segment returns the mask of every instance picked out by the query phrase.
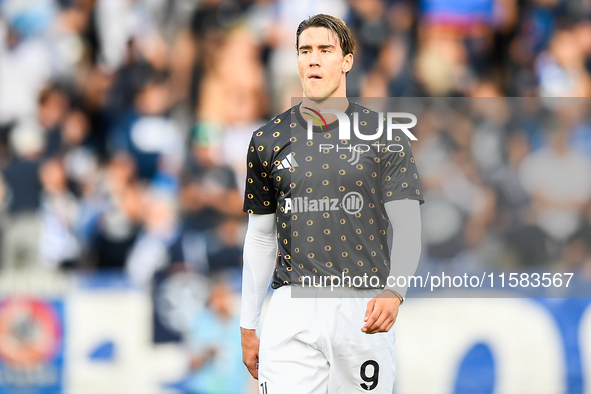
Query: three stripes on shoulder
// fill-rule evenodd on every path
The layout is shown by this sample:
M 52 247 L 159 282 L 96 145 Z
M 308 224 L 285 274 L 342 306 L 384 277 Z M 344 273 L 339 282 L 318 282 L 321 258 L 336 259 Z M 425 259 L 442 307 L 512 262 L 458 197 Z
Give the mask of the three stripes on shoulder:
M 299 167 L 299 166 L 293 154 L 293 153 L 288 154 L 285 158 L 275 167 L 280 170 L 284 169 L 288 169 L 294 167 Z

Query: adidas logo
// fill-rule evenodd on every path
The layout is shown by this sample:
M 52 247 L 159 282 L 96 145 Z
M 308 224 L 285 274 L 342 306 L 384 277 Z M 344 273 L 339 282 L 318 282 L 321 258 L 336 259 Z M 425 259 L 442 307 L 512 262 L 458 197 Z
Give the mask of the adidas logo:
M 276 167 L 279 170 L 285 169 L 294 168 L 299 166 L 293 154 L 294 153 L 291 153 L 285 157 Z

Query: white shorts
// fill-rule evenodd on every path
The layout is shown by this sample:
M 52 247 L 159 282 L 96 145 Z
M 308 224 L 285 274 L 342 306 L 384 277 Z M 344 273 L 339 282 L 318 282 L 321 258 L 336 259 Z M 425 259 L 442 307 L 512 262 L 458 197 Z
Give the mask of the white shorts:
M 393 327 L 388 333 L 366 334 L 361 331 L 368 302 L 382 291 L 366 290 L 370 298 L 291 298 L 292 286 L 283 286 L 275 291 L 270 302 L 262 329 L 259 354 L 259 394 L 312 394 L 355 393 L 392 394 L 395 375 L 395 366 L 393 350 L 395 338 Z

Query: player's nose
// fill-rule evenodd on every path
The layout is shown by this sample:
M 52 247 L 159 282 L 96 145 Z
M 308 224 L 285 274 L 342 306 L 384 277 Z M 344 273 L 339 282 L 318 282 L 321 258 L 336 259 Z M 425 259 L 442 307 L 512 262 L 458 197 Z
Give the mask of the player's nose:
M 318 50 L 315 49 L 311 51 L 309 62 L 310 62 L 310 66 L 320 66 L 320 58 Z

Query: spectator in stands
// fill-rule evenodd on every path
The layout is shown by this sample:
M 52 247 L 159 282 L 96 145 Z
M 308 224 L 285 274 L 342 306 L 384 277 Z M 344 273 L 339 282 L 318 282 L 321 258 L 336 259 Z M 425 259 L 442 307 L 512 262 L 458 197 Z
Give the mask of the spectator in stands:
M 43 188 L 40 211 L 41 215 L 41 236 L 40 240 L 41 256 L 44 265 L 51 269 L 62 268 L 74 268 L 78 265 L 81 252 L 81 246 L 75 232 L 79 212 L 77 199 L 68 189 L 66 173 L 61 159 L 53 158 L 44 162 L 40 170 L 40 177 Z
M 249 393 L 248 384 L 251 380 L 241 361 L 241 342 L 239 333 L 237 329 L 239 322 L 239 314 L 236 308 L 236 293 L 232 291 L 225 277 L 218 273 L 216 278 L 214 278 L 207 308 L 194 318 L 187 339 L 191 354 L 191 374 L 187 382 L 187 392 L 194 394 L 206 394 Z
M 131 153 L 137 161 L 138 177 L 149 180 L 154 179 L 162 170 L 163 160 L 169 159 L 181 163 L 184 155 L 182 134 L 174 122 L 165 115 L 170 107 L 170 86 L 166 80 L 154 75 L 141 89 L 136 95 L 134 100 L 135 106 L 126 113 L 115 125 L 111 131 L 110 138 L 110 149 L 112 153 L 123 151 Z M 171 174 L 175 176 L 179 174 Z
M 18 121 L 22 119 L 35 117 L 37 113 L 39 92 L 49 81 L 51 74 L 49 49 L 45 44 L 40 36 L 53 16 L 51 9 L 34 9 L 37 7 L 14 7 L 6 13 L 10 2 L 7 1 L 1 4 L 0 15 L 5 17 L 0 19 L 0 78 L 1 82 L 0 87 L 0 124 Z M 37 11 L 37 19 L 34 19 Z
M 99 166 L 98 152 L 90 137 L 90 122 L 86 114 L 80 108 L 69 112 L 65 117 L 61 130 L 61 149 L 63 153 L 63 160 L 70 186 L 75 194 L 80 197 L 89 193 L 93 190 L 94 186 L 97 181 Z
M 152 187 L 144 191 L 142 198 L 143 226 L 127 257 L 125 268 L 126 272 L 133 283 L 144 288 L 148 288 L 156 272 L 167 267 L 172 263 L 184 263 L 182 248 L 181 228 L 178 220 L 177 205 L 174 195 L 169 190 Z
M 33 120 L 19 122 L 10 132 L 9 138 L 10 146 L 14 156 L 3 172 L 5 183 L 5 191 L 4 195 L 7 200 L 7 216 L 4 221 L 2 236 L 2 268 L 8 270 L 37 267 L 40 261 L 39 254 L 40 219 L 38 213 L 42 188 L 39 178 L 39 171 L 42 155 L 45 145 L 43 131 L 38 123 Z
M 65 92 L 57 87 L 53 86 L 49 86 L 41 91 L 39 101 L 38 116 L 40 125 L 44 128 L 46 144 L 44 155 L 48 158 L 56 155 L 60 150 L 62 144 L 61 135 L 61 131 L 62 123 L 69 107 L 69 103 L 68 98 Z
M 142 203 L 142 192 L 137 180 L 135 162 L 131 156 L 124 153 L 120 153 L 112 158 L 95 188 L 84 196 L 81 205 L 83 219 L 80 228 L 85 237 L 89 254 L 88 259 L 99 269 L 109 269 L 122 271 L 131 248 L 135 241 L 145 214 L 144 207 Z
M 522 162 L 520 169 L 520 180 L 531 197 L 537 225 L 552 241 L 562 244 L 578 230 L 582 223 L 582 215 L 585 205 L 591 198 L 591 160 L 569 147 L 568 142 L 569 133 L 564 124 L 556 123 L 548 132 L 549 146 L 531 154 Z
M 539 79 L 540 87 L 540 96 L 547 97 L 589 97 L 591 94 L 591 79 L 586 68 L 586 53 L 578 36 L 580 31 L 570 27 L 558 29 L 549 43 L 548 50 L 540 54 L 536 61 L 536 71 Z

